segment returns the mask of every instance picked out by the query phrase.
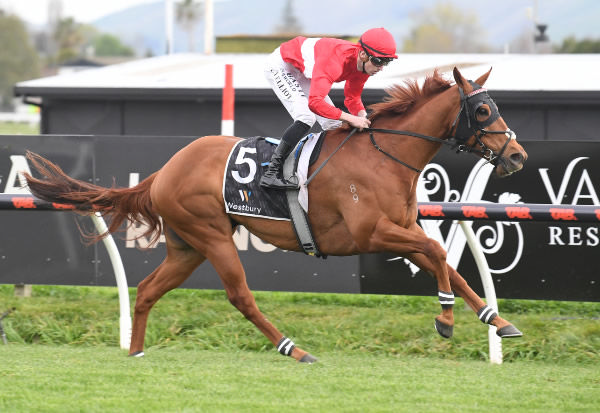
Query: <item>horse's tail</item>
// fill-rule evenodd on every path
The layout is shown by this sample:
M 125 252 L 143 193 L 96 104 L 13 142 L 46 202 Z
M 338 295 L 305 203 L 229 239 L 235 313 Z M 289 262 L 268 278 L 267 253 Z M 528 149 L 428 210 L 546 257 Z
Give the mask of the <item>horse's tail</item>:
M 75 212 L 86 213 L 97 212 L 110 217 L 108 232 L 94 236 L 84 233 L 93 243 L 118 230 L 125 219 L 132 223 L 143 224 L 149 226 L 142 236 L 151 237 L 153 242 L 157 240 L 162 231 L 162 223 L 159 216 L 153 208 L 150 193 L 150 187 L 156 176 L 155 172 L 136 186 L 131 188 L 105 188 L 72 178 L 63 172 L 61 168 L 39 155 L 28 151 L 26 156 L 43 179 L 37 179 L 26 173 L 24 174 L 30 191 L 37 197 L 45 201 L 72 205 Z

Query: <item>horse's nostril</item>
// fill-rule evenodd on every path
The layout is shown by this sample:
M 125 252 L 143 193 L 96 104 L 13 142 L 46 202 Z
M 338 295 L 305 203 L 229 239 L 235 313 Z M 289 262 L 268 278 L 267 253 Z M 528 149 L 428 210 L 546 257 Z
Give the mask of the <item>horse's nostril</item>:
M 511 154 L 509 157 L 512 163 L 515 164 L 520 164 L 522 163 L 524 159 L 523 155 L 519 152 L 518 152 Z

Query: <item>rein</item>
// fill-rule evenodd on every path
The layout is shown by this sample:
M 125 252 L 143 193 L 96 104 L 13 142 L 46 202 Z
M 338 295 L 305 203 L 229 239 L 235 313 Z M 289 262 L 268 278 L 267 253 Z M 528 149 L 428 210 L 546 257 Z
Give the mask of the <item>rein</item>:
M 391 134 L 404 135 L 418 138 L 455 147 L 455 144 L 446 140 L 421 134 L 414 132 L 398 130 L 388 129 L 370 128 L 366 128 L 362 129 L 369 132 L 371 142 L 375 148 L 383 154 L 387 156 L 397 162 L 418 173 L 422 173 L 422 170 L 414 167 L 400 160 L 387 152 L 380 147 L 375 140 L 373 132 L 387 133 Z
M 462 88 L 458 86 L 461 102 L 460 109 L 451 127 L 455 131 L 450 139 L 443 139 L 422 134 L 415 132 L 391 129 L 365 128 L 361 131 L 369 132 L 370 141 L 377 150 L 394 161 L 418 173 L 422 173 L 422 170 L 412 166 L 388 153 L 375 142 L 374 132 L 407 136 L 413 137 L 450 146 L 458 153 L 463 152 L 472 153 L 480 155 L 489 163 L 496 165 L 511 140 L 516 139 L 516 135 L 512 130 L 500 131 L 491 131 L 486 128 L 500 117 L 497 107 L 494 102 L 488 94 L 486 89 L 469 80 L 474 89 L 470 94 L 465 94 Z M 481 139 L 488 134 L 504 134 L 508 137 L 498 153 L 487 147 Z M 307 180 L 304 185 L 307 186 L 330 159 L 356 132 L 358 128 L 353 128 L 348 135 Z M 484 122 L 479 122 L 474 118 L 475 112 L 483 103 L 487 103 L 491 111 L 490 117 Z M 472 135 L 476 141 L 471 145 L 466 144 Z M 475 128 L 472 123 L 476 124 Z
M 479 154 L 490 163 L 496 165 L 498 160 L 505 150 L 511 140 L 516 138 L 516 134 L 512 130 L 502 131 L 491 131 L 484 129 L 480 129 L 476 130 L 475 135 L 476 141 L 471 146 L 455 142 L 458 140 L 454 137 L 450 140 L 442 139 L 409 131 L 372 128 L 366 128 L 362 130 L 369 132 L 371 142 L 376 149 L 385 155 L 397 162 L 418 173 L 422 172 L 422 170 L 414 167 L 398 159 L 381 148 L 377 143 L 374 138 L 373 132 L 401 135 L 414 137 L 446 145 L 451 147 L 451 149 L 456 149 L 456 153 L 465 152 Z M 487 147 L 481 139 L 487 134 L 503 134 L 507 135 L 507 139 L 501 149 L 498 153 Z M 477 149 L 476 145 L 481 146 L 480 150 Z

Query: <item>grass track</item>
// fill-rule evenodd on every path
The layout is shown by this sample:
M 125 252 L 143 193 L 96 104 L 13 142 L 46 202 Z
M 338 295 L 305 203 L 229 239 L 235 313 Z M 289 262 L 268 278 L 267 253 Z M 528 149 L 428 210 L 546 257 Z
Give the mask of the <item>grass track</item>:
M 18 310 L 3 321 L 10 345 L 0 347 L 0 412 L 276 412 L 289 411 L 314 412 L 595 412 L 600 410 L 600 303 L 579 303 L 544 301 L 500 300 L 501 314 L 515 323 L 526 335 L 521 339 L 503 340 L 505 363 L 498 367 L 487 363 L 487 328 L 457 299 L 455 336 L 450 340 L 441 339 L 433 330 L 433 319 L 440 309 L 436 297 L 420 297 L 256 292 L 257 302 L 265 314 L 287 335 L 320 359 L 315 365 L 302 365 L 278 354 L 264 336 L 227 302 L 224 291 L 174 290 L 158 301 L 149 318 L 145 359 L 128 358 L 125 351 L 118 349 L 118 301 L 116 288 L 34 286 L 32 298 L 14 298 L 12 285 L 0 285 L 0 312 L 14 304 Z
M 143 359 L 128 358 L 124 351 L 104 346 L 86 347 L 12 344 L 0 350 L 0 412 L 279 412 L 283 411 L 310 412 L 432 412 L 436 411 L 469 412 L 591 412 L 600 410 L 600 377 L 597 366 L 589 364 L 534 362 L 510 363 L 497 366 L 475 361 L 461 361 L 334 352 L 322 354 L 318 364 L 304 365 L 268 352 L 188 350 L 174 347 L 150 349 Z
M 451 340 L 444 340 L 433 330 L 433 319 L 440 311 L 436 297 L 380 296 L 370 295 L 255 292 L 257 303 L 267 317 L 286 335 L 291 338 L 301 347 L 318 357 L 325 352 L 359 352 L 379 355 L 432 357 L 457 360 L 487 360 L 487 329 L 470 309 L 466 309 L 462 300 L 458 299 L 455 308 L 455 334 Z M 6 307 L 16 306 L 18 310 L 4 321 L 9 342 L 22 343 L 118 346 L 118 298 L 116 288 L 34 286 L 33 298 L 19 299 L 12 295 L 12 286 L 0 286 L 0 312 Z M 158 302 L 150 314 L 146 339 L 146 348 L 176 346 L 181 348 L 200 350 L 236 350 L 272 352 L 273 347 L 260 332 L 229 304 L 223 291 L 176 290 L 169 293 Z M 528 360 L 562 362 L 600 363 L 600 303 L 545 302 L 517 300 L 500 300 L 500 313 L 525 333 L 524 338 L 503 340 L 504 361 L 509 362 Z M 131 302 L 136 290 L 130 289 Z

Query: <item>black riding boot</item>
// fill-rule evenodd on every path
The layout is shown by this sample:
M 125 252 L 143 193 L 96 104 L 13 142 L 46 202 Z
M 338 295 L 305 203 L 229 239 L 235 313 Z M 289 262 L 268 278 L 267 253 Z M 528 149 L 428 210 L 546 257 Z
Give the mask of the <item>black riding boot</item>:
M 273 154 L 268 167 L 261 179 L 260 185 L 267 188 L 280 189 L 299 189 L 297 182 L 291 182 L 283 177 L 283 164 L 287 156 L 293 149 L 302 137 L 310 130 L 311 126 L 300 121 L 295 121 L 284 133 L 280 143 Z
M 296 189 L 299 187 L 297 183 L 286 180 L 283 176 L 283 164 L 288 154 L 293 150 L 294 146 L 282 140 L 275 150 L 273 154 L 268 167 L 261 178 L 260 183 L 262 187 L 278 189 Z

